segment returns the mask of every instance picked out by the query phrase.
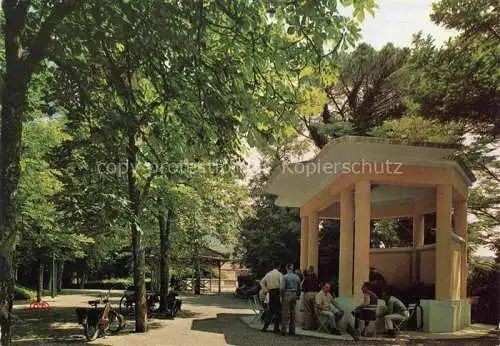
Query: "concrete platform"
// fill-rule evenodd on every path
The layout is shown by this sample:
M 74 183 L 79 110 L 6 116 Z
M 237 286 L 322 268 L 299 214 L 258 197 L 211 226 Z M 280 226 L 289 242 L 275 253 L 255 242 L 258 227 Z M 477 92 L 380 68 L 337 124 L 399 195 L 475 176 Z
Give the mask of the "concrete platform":
M 333 340 L 352 341 L 353 339 L 349 334 L 337 335 L 330 334 L 309 330 L 304 330 L 298 326 L 296 328 L 296 333 L 297 335 L 314 337 Z M 264 326 L 260 321 L 252 323 L 254 316 L 245 316 L 240 318 L 250 327 L 254 329 L 260 329 Z
M 424 342 L 429 341 L 446 340 L 450 341 L 455 340 L 469 340 L 489 338 L 498 340 L 500 345 L 500 339 L 499 335 L 492 335 L 491 331 L 496 326 L 480 324 L 474 324 L 462 330 L 450 333 L 430 333 L 411 331 L 403 331 L 395 338 L 384 337 L 383 333 L 374 337 L 359 337 L 360 341 L 367 341 L 386 342 L 390 343 L 397 342 L 404 342 L 417 341 Z M 297 325 L 296 332 L 297 335 L 313 337 L 324 339 L 348 341 L 353 341 L 353 338 L 347 333 L 339 336 L 316 331 L 304 330 Z M 261 322 L 251 322 L 254 320 L 254 316 L 245 316 L 240 318 L 252 329 L 261 329 L 263 325 Z

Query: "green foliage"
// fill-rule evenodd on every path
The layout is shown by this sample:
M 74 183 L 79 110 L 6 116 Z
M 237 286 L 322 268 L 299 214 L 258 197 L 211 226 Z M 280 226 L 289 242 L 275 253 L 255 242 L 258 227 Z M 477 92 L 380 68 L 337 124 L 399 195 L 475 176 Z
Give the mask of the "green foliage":
M 19 300 L 23 299 L 24 300 L 31 300 L 36 298 L 37 296 L 37 292 L 31 289 L 18 284 L 16 284 L 15 287 L 14 299 Z
M 463 134 L 463 126 L 452 122 L 443 124 L 436 120 L 428 119 L 420 116 L 408 115 L 399 119 L 391 120 L 387 120 L 381 125 L 374 128 L 371 132 L 372 136 L 379 137 L 402 139 L 413 141 L 427 141 L 437 143 L 442 143 L 455 144 L 460 142 Z
M 407 218 L 401 218 L 399 219 L 387 219 L 377 220 L 373 225 L 370 236 L 370 242 L 372 248 L 407 247 L 412 245 L 412 220 Z
M 410 65 L 412 72 L 412 98 L 419 104 L 422 115 L 446 121 L 463 119 L 467 124 L 468 129 L 480 134 L 490 134 L 496 136 L 500 133 L 500 120 L 498 113 L 500 75 L 497 58 L 499 51 L 500 35 L 499 6 L 495 0 L 443 0 L 433 5 L 434 12 L 431 17 L 435 22 L 460 33 L 457 37 L 449 40 L 444 48 L 436 48 L 431 37 L 424 38 L 421 34 L 416 35 Z
M 476 259 L 472 259 L 470 266 L 468 281 L 468 295 L 479 298 L 478 304 L 474 308 L 471 317 L 475 323 L 481 323 L 494 324 L 498 323 L 498 307 L 500 302 L 498 292 L 500 289 L 500 266 L 498 263 L 490 262 L 484 262 Z
M 254 206 L 255 214 L 245 219 L 243 223 L 237 255 L 245 266 L 251 269 L 254 276 L 261 277 L 272 267 L 273 261 L 278 261 L 283 264 L 288 263 L 297 263 L 300 250 L 299 242 L 300 226 L 300 221 L 298 209 L 294 208 L 285 208 L 274 206 L 274 198 L 256 194 L 254 197 Z M 254 182 L 256 193 L 258 190 L 258 182 Z

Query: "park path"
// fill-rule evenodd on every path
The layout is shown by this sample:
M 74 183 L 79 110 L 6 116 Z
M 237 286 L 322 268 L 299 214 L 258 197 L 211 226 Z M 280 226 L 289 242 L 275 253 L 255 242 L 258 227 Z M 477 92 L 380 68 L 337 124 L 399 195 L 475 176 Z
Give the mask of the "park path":
M 51 311 L 42 312 L 39 317 L 26 310 L 26 304 L 16 305 L 15 312 L 20 320 L 16 327 L 14 345 L 132 345 L 136 346 L 163 345 L 173 345 L 184 346 L 205 345 L 209 346 L 224 345 L 249 346 L 274 345 L 354 345 L 354 342 L 336 341 L 306 337 L 284 337 L 270 332 L 266 333 L 250 328 L 239 317 L 251 314 L 246 301 L 240 300 L 228 295 L 211 295 L 182 297 L 183 302 L 181 315 L 173 320 L 163 319 L 150 319 L 149 324 L 149 332 L 142 334 L 133 333 L 134 325 L 132 320 L 128 320 L 125 330 L 116 335 L 110 335 L 105 338 L 100 338 L 91 343 L 86 343 L 83 334 L 83 328 L 76 323 L 74 307 L 79 306 L 86 306 L 87 300 L 92 299 L 98 293 L 89 291 L 87 295 L 80 294 L 62 295 L 53 300 L 47 299 L 51 305 Z M 450 343 L 434 341 L 432 345 L 498 345 L 494 340 L 476 341 L 462 341 L 454 340 Z M 116 292 L 113 298 L 113 304 L 117 306 L 120 292 Z M 374 342 L 363 342 L 362 345 L 374 345 Z

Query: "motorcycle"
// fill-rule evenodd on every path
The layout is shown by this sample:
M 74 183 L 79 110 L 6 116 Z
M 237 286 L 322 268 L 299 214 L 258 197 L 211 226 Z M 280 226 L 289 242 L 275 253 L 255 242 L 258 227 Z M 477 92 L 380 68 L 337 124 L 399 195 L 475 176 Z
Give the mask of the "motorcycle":
M 258 281 L 246 276 L 241 276 L 239 277 L 238 278 L 238 288 L 236 288 L 234 295 L 239 298 L 247 299 L 250 297 L 255 295 L 259 293 L 260 289 L 261 289 L 259 281 Z
M 177 313 L 181 310 L 182 301 L 181 299 L 177 299 L 178 293 L 177 293 L 173 290 L 172 290 L 168 293 L 167 300 L 167 307 L 168 311 L 167 312 L 171 318 L 174 318 Z
M 87 301 L 92 308 L 76 308 L 78 323 L 84 327 L 84 335 L 88 341 L 92 341 L 99 337 L 103 337 L 106 333 L 108 331 L 115 333 L 119 332 L 125 325 L 123 316 L 115 309 L 111 305 L 109 301 L 109 290 L 108 293 L 104 298 L 100 296 L 98 300 Z M 99 304 L 104 304 L 104 307 L 98 307 Z
M 132 314 L 135 310 L 135 294 L 134 287 L 128 287 L 124 293 L 120 301 L 119 306 L 119 310 L 121 314 L 126 315 Z M 147 291 L 146 294 L 148 313 L 156 312 L 159 308 L 160 302 L 160 298 L 159 294 L 157 294 L 151 291 Z
M 120 312 L 124 315 L 132 314 L 135 310 L 135 292 L 130 288 L 125 291 L 123 296 L 120 301 Z M 167 300 L 167 316 L 173 318 L 180 311 L 183 300 L 177 299 L 178 294 L 173 289 L 168 293 Z M 147 292 L 146 299 L 147 299 L 148 313 L 158 312 L 160 307 L 160 295 L 152 292 Z

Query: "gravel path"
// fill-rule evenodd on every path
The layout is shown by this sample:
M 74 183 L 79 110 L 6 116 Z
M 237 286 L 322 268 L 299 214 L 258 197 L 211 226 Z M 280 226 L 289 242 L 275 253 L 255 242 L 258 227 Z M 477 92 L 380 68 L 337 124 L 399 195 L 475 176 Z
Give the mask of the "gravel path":
M 89 345 L 189 345 L 234 345 L 241 346 L 284 345 L 355 345 L 355 342 L 344 342 L 304 337 L 283 337 L 270 332 L 266 333 L 250 328 L 239 318 L 251 313 L 245 301 L 238 300 L 230 296 L 215 296 L 183 297 L 182 314 L 174 320 L 150 319 L 148 332 L 143 334 L 137 334 L 133 332 L 134 327 L 132 319 L 128 321 L 125 330 L 116 335 L 110 335 L 105 338 L 100 338 Z M 73 307 L 86 305 L 87 300 L 92 299 L 92 296 L 78 295 L 62 295 L 52 301 L 48 300 L 51 307 L 50 311 L 41 312 L 39 317 L 35 315 L 26 308 L 26 304 L 16 306 L 15 312 L 20 321 L 16 326 L 14 343 L 20 345 L 81 345 L 85 344 L 82 327 L 75 323 L 76 317 Z M 491 338 L 482 340 L 453 340 L 445 342 L 433 341 L 425 344 L 440 345 L 500 345 L 499 341 Z M 119 299 L 118 291 L 113 300 L 116 307 Z M 374 342 L 361 342 L 360 345 L 374 345 Z

